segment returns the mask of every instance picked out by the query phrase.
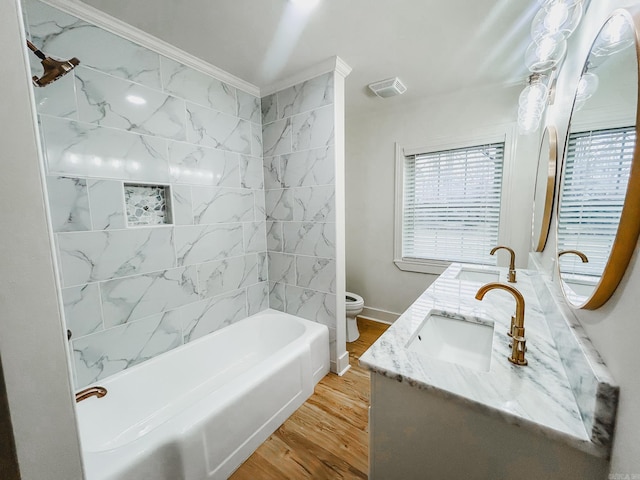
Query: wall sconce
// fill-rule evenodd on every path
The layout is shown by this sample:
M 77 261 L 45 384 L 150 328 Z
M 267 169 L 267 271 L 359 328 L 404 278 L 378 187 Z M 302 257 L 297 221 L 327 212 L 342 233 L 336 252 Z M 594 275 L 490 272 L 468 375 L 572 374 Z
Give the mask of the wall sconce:
M 553 70 L 557 71 L 565 56 L 567 48 L 566 40 L 576 29 L 582 17 L 583 11 L 583 0 L 540 0 L 541 8 L 532 21 L 531 32 L 532 41 L 525 53 L 525 65 L 533 73 L 528 80 L 528 84 L 519 97 L 518 124 L 521 134 L 527 134 L 535 132 L 538 128 L 549 98 L 553 96 L 544 82 L 548 76 L 548 84 L 553 86 L 554 76 L 547 73 Z M 540 95 L 544 88 L 544 95 Z

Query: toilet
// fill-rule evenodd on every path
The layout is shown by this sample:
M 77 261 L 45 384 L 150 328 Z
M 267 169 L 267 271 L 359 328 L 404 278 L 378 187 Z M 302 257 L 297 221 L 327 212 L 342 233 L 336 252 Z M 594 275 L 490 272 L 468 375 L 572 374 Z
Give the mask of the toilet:
M 352 342 L 358 339 L 360 334 L 358 328 L 356 318 L 357 315 L 362 312 L 364 304 L 363 298 L 356 294 L 350 292 L 346 292 L 346 320 L 347 342 Z

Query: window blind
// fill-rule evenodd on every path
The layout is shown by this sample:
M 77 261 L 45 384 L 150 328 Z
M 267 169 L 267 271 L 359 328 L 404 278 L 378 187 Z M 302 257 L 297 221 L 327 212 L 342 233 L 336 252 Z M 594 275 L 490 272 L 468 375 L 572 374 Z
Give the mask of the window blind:
M 576 249 L 588 255 L 589 262 L 584 264 L 575 256 L 566 256 L 561 263 L 562 271 L 587 275 L 600 276 L 608 258 L 617 230 L 625 198 L 636 139 L 635 127 L 620 128 L 573 133 L 569 136 L 558 226 L 558 250 Z
M 404 259 L 425 259 L 496 265 L 496 258 L 488 253 L 497 245 L 498 238 L 504 150 L 504 142 L 409 156 L 405 156 L 404 169 L 402 238 L 402 251 Z

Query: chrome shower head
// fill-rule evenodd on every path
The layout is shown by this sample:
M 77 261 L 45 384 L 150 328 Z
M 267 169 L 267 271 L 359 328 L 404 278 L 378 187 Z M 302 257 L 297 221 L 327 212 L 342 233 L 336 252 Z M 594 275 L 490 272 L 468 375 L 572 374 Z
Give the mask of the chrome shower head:
M 45 56 L 37 47 L 27 40 L 27 44 L 30 50 L 34 52 L 36 56 L 41 59 L 41 63 L 44 69 L 44 73 L 41 77 L 33 76 L 32 80 L 35 86 L 43 87 L 55 81 L 76 67 L 81 62 L 76 58 L 74 57 L 66 61 L 59 61 Z

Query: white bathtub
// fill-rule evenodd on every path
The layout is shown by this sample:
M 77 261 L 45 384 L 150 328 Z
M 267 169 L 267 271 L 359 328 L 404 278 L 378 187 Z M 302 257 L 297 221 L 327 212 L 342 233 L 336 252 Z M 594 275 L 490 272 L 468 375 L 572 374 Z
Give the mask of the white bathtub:
M 329 336 L 327 327 L 273 310 L 267 310 L 97 383 L 107 388 L 108 394 L 102 398 L 93 397 L 76 404 L 87 480 L 197 480 L 226 478 L 313 393 L 314 386 L 329 370 Z

